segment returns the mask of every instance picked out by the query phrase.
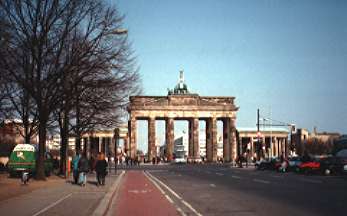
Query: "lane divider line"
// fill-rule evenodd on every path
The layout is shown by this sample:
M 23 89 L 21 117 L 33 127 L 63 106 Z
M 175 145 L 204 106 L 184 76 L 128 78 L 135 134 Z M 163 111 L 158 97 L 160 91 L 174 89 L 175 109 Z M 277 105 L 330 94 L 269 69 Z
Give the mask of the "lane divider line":
M 148 175 L 149 173 L 143 171 L 144 174 L 155 186 L 166 198 L 169 202 L 175 206 L 177 211 L 183 216 L 186 216 L 186 214 L 182 211 L 180 207 L 175 204 L 173 200 L 169 197 L 163 189 L 159 186 L 157 182 Z
M 301 181 L 310 183 L 314 183 L 319 184 L 323 183 L 323 182 L 319 180 L 305 179 L 300 179 Z
M 202 214 L 201 214 L 195 209 L 187 202 L 175 192 L 165 184 L 157 178 L 148 172 L 147 173 L 148 175 L 160 184 L 165 188 L 179 200 L 187 207 L 198 216 L 202 216 Z
M 270 182 L 265 180 L 257 179 L 253 179 L 254 182 L 262 183 L 266 184 L 270 184 Z
M 232 175 L 231 178 L 237 179 L 241 179 L 241 177 L 240 176 Z
M 216 175 L 223 176 L 225 175 L 222 173 L 216 173 Z
M 72 196 L 72 193 L 69 193 L 69 194 L 61 198 L 48 206 L 36 213 L 32 215 L 35 216 L 37 216 L 45 212 L 49 209 L 57 205 L 58 204 L 71 196 Z

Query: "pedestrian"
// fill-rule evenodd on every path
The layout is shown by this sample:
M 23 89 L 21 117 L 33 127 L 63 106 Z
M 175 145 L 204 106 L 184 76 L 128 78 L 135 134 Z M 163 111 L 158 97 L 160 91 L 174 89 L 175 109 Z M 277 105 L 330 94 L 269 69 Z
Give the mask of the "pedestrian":
M 79 184 L 82 186 L 86 186 L 87 178 L 87 176 L 86 176 L 89 171 L 89 165 L 88 160 L 85 153 L 84 152 L 82 156 L 79 160 L 78 164 L 79 178 Z
M 105 185 L 105 177 L 107 174 L 107 163 L 105 159 L 105 155 L 103 153 L 99 153 L 98 156 L 96 163 L 95 169 L 96 171 L 97 181 L 97 185 Z
M 89 164 L 90 168 L 90 171 L 93 172 L 94 172 L 95 168 L 96 162 L 94 154 L 92 154 L 90 158 Z
M 77 151 L 75 156 L 74 157 L 72 161 L 73 170 L 73 174 L 74 184 L 77 184 L 78 183 L 79 173 L 78 164 L 80 159 L 80 155 L 79 151 Z
M 125 159 L 126 165 L 127 167 L 129 164 L 129 157 L 127 155 Z

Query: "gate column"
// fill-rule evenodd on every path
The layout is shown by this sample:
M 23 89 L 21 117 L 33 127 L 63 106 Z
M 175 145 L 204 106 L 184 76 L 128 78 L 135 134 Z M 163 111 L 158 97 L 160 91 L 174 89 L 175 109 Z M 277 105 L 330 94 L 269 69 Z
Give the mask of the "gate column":
M 192 159 L 193 159 L 193 161 L 200 158 L 199 139 L 199 120 L 198 118 L 194 118 L 189 120 L 189 158 Z
M 235 162 L 237 157 L 237 145 L 236 132 L 236 128 L 235 119 L 231 118 L 230 118 L 229 122 L 230 128 L 230 140 L 229 138 L 230 146 L 230 159 Z
M 165 123 L 166 123 L 166 156 L 168 161 L 171 161 L 173 159 L 174 141 L 174 119 L 172 118 L 167 118 Z
M 137 130 L 137 123 L 136 118 L 132 116 L 130 122 L 130 131 L 129 129 L 130 135 L 130 145 L 127 154 L 129 156 L 132 158 L 134 158 L 136 153 L 136 148 L 137 140 L 136 136 Z
M 217 142 L 217 122 L 216 118 L 211 118 L 206 121 L 206 157 L 208 162 L 216 162 L 217 160 L 217 147 L 218 149 Z
M 231 155 L 230 151 L 231 151 L 230 141 L 229 141 L 231 137 L 229 132 L 230 130 L 230 120 L 229 118 L 225 118 L 224 120 L 223 118 L 223 156 L 224 162 L 230 162 L 231 160 Z
M 156 138 L 155 129 L 155 119 L 154 117 L 150 117 L 148 121 L 148 160 L 151 161 L 152 161 L 153 157 L 156 157 L 156 149 L 155 142 Z

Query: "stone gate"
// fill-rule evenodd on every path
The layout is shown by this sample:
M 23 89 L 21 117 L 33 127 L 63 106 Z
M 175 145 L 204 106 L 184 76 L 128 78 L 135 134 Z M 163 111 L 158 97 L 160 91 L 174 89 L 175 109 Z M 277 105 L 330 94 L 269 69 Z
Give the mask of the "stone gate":
M 148 159 L 151 160 L 156 155 L 155 148 L 156 133 L 155 124 L 155 120 L 165 120 L 166 146 L 166 156 L 169 161 L 173 159 L 174 139 L 174 120 L 187 120 L 189 123 L 189 144 L 188 159 L 194 161 L 200 159 L 199 150 L 199 120 L 206 120 L 206 158 L 208 162 L 215 162 L 217 159 L 217 120 L 222 120 L 223 124 L 223 157 L 225 162 L 229 162 L 236 159 L 237 153 L 236 130 L 236 113 L 238 110 L 234 103 L 235 97 L 203 97 L 196 94 L 189 93 L 187 86 L 184 82 L 183 75 L 181 71 L 179 82 L 174 89 L 169 91 L 167 96 L 131 96 L 128 108 L 129 116 L 129 121 L 128 126 L 130 142 L 127 148 L 131 157 L 135 157 L 137 148 L 137 120 L 148 120 Z

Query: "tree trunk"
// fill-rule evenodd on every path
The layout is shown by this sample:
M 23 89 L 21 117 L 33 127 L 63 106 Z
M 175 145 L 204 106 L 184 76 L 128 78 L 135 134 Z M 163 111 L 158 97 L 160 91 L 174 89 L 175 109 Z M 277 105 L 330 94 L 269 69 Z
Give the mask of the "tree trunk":
M 76 141 L 75 145 L 76 149 L 76 152 L 80 152 L 81 148 L 81 139 L 82 135 L 81 137 L 80 122 L 80 108 L 78 95 L 77 94 L 76 103 Z M 86 148 L 86 147 L 87 146 L 83 147 Z
M 44 166 L 44 162 L 46 147 L 46 130 L 47 122 L 46 118 L 40 118 L 39 131 L 39 150 L 37 159 L 36 164 L 36 179 L 39 180 L 46 180 Z
M 24 133 L 24 137 L 25 143 L 30 144 L 31 142 L 30 124 L 29 115 L 29 96 L 27 92 L 28 91 L 24 91 L 24 95 L 23 110 L 23 119 Z
M 60 167 L 60 174 L 65 175 L 66 175 L 67 164 L 66 163 L 68 152 L 68 133 L 69 129 L 68 126 L 69 120 L 68 113 L 64 112 L 66 113 L 63 113 L 63 121 L 61 125 L 62 126 L 60 132 L 61 130 L 61 143 L 60 156 L 61 160 Z
M 75 149 L 76 147 L 76 152 L 81 152 L 81 135 L 79 134 L 77 134 L 76 138 Z

